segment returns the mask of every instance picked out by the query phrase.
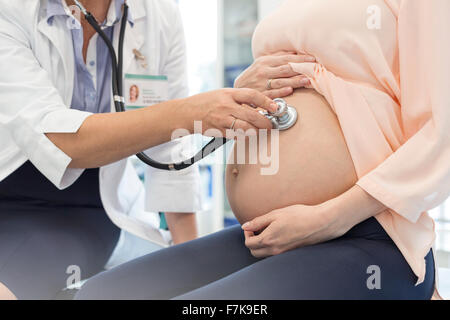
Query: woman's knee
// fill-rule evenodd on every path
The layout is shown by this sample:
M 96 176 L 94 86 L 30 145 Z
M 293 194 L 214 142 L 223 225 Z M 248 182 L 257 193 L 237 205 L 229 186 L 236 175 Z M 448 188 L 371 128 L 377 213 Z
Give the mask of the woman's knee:
M 2 283 L 0 281 L 0 300 L 18 300 L 16 296 Z
M 105 272 L 104 272 L 97 275 L 90 279 L 85 283 L 83 285 L 79 292 L 75 295 L 74 300 L 94 300 L 113 299 L 109 296 L 114 292 L 113 288 L 110 288 L 109 283 L 105 277 Z

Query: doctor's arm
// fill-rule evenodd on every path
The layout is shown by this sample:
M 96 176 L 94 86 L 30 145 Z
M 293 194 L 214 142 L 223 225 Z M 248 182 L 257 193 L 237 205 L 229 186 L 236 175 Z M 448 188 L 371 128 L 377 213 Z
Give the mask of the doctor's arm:
M 258 106 L 272 111 L 277 108 L 272 100 L 255 91 L 226 89 L 168 102 L 149 108 L 118 114 L 91 114 L 71 109 L 64 103 L 61 93 L 57 90 L 48 73 L 41 65 L 34 53 L 28 35 L 20 27 L 8 21 L 0 14 L 0 77 L 0 125 L 9 135 L 26 159 L 30 160 L 47 178 L 61 189 L 71 184 L 64 181 L 67 168 L 86 168 L 97 167 L 115 162 L 133 154 L 170 140 L 172 131 L 179 128 L 185 128 L 191 132 L 194 120 L 202 121 L 203 129 L 218 128 L 223 134 L 235 118 L 240 119 L 236 123 L 236 128 L 270 128 L 270 122 L 251 108 L 242 104 Z
M 91 168 L 111 163 L 138 152 L 168 141 L 174 129 L 185 128 L 192 132 L 194 119 L 202 121 L 204 129 L 216 128 L 224 132 L 232 123 L 234 118 L 238 118 L 235 128 L 270 128 L 270 122 L 250 107 L 242 107 L 243 104 L 256 106 L 273 111 L 276 107 L 272 100 L 253 90 L 238 90 L 226 89 L 168 102 L 150 108 L 119 114 L 91 114 L 69 108 L 45 67 L 50 65 L 49 57 L 37 57 L 35 51 L 37 46 L 33 42 L 33 31 L 27 30 L 0 11 L 0 125 L 23 153 L 24 158 L 29 160 L 56 185 L 68 186 L 61 182 L 68 166 L 72 168 Z M 61 59 L 58 55 L 52 59 Z
M 170 141 L 173 132 L 177 129 L 183 128 L 192 133 L 194 120 L 202 121 L 204 131 L 215 127 L 224 133 L 229 127 L 235 118 L 240 119 L 236 124 L 240 126 L 245 130 L 252 128 L 270 129 L 270 122 L 249 107 L 242 106 L 241 104 L 253 104 L 271 110 L 276 108 L 271 100 L 256 92 L 257 91 L 224 89 L 187 98 L 169 101 L 147 108 L 123 113 L 105 114 L 96 114 L 88 116 L 75 133 L 55 133 L 47 132 L 46 136 L 61 150 L 71 158 L 69 168 L 91 168 L 98 167 L 115 162 L 149 148 Z

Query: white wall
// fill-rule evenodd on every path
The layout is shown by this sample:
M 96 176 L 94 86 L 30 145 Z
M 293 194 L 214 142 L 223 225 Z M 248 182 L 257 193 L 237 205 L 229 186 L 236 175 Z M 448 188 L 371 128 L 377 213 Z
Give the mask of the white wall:
M 284 0 L 258 0 L 259 8 L 259 19 L 261 20 L 263 18 L 281 4 Z

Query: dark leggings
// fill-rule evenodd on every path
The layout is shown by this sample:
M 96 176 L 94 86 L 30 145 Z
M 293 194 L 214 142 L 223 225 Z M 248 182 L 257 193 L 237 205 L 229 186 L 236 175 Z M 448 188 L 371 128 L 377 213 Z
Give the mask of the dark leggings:
M 203 238 L 156 252 L 98 275 L 88 281 L 78 294 L 76 299 L 174 299 L 199 300 L 284 299 L 288 300 L 297 299 L 430 299 L 434 286 L 434 266 L 432 252 L 426 257 L 427 267 L 427 275 L 424 283 L 415 287 L 417 279 L 396 246 L 375 219 L 371 218 L 355 227 L 344 236 L 335 240 L 320 244 L 297 249 L 265 259 L 255 259 L 244 245 L 244 238 L 239 226 L 233 227 Z M 380 270 L 380 289 L 369 290 L 367 283 L 372 274 L 367 272 L 370 266 L 378 266 Z
M 74 185 L 61 192 L 48 181 L 28 162 L 7 178 L 0 182 L 0 282 L 4 284 L 20 299 L 45 299 L 72 298 L 71 292 L 61 290 L 73 282 L 70 276 L 75 274 L 67 267 L 74 266 L 79 267 L 81 279 L 86 279 L 102 271 L 116 244 L 121 231 L 108 218 L 101 204 L 98 187 L 99 183 L 98 170 L 87 170 Z

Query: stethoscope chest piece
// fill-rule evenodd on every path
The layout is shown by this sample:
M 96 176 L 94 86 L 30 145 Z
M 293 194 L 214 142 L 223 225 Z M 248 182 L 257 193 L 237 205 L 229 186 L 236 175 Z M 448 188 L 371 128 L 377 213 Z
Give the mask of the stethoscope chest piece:
M 125 112 L 125 100 L 123 97 L 123 52 L 125 32 L 127 24 L 128 14 L 128 6 L 125 1 L 123 7 L 123 13 L 119 36 L 119 45 L 118 56 L 116 53 L 112 42 L 102 29 L 94 17 L 83 5 L 79 0 L 75 0 L 75 3 L 83 13 L 87 21 L 103 40 L 107 47 L 113 61 L 112 76 L 112 88 L 116 112 Z M 183 162 L 167 164 L 156 161 L 152 159 L 142 152 L 137 154 L 138 158 L 148 165 L 161 170 L 176 171 L 186 169 L 215 151 L 227 142 L 227 138 L 214 138 L 207 144 L 194 157 Z M 273 113 L 263 113 L 273 124 L 273 128 L 281 130 L 286 130 L 292 127 L 296 123 L 298 115 L 295 109 L 287 104 L 285 100 L 281 99 L 274 99 L 275 103 L 277 103 L 279 107 L 277 111 Z M 144 55 L 135 48 L 133 52 L 137 60 L 140 60 L 142 67 L 147 68 L 147 61 Z
M 273 129 L 277 129 L 281 131 L 284 131 L 289 129 L 295 125 L 298 119 L 298 114 L 297 110 L 293 107 L 288 105 L 284 99 L 277 98 L 274 101 L 279 107 L 277 111 L 273 113 L 269 113 L 265 111 L 260 112 L 269 119 L 272 123 Z

